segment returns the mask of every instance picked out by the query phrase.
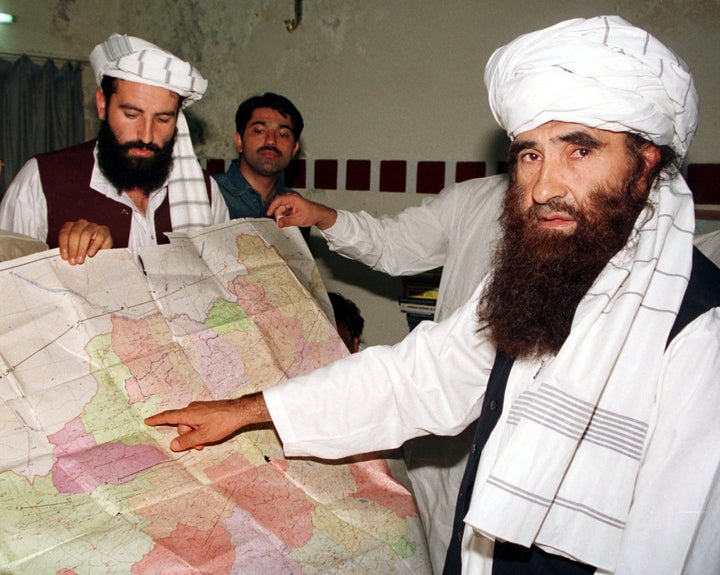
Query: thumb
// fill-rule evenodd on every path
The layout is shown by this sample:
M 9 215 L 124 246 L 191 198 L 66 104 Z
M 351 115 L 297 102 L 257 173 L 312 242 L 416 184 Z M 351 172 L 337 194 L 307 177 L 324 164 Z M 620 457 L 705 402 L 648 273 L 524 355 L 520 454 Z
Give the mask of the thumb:
M 173 452 L 185 451 L 193 448 L 197 450 L 202 450 L 205 444 L 200 441 L 199 432 L 195 431 L 190 431 L 190 432 L 180 435 L 171 441 L 170 448 Z

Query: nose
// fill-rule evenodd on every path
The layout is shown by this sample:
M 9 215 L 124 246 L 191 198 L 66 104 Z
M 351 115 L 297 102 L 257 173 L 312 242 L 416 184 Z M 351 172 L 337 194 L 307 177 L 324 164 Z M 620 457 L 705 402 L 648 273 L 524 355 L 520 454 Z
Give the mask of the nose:
M 137 139 L 141 141 L 146 144 L 152 143 L 153 139 L 153 124 L 152 119 L 149 119 L 141 123 L 138 127 Z
M 533 201 L 537 204 L 545 204 L 556 198 L 564 198 L 567 194 L 567 188 L 562 176 L 562 172 L 550 161 L 544 160 L 532 185 L 532 195 Z
M 273 129 L 269 129 L 266 131 L 265 138 L 265 145 L 270 145 L 274 146 L 276 142 L 276 131 Z

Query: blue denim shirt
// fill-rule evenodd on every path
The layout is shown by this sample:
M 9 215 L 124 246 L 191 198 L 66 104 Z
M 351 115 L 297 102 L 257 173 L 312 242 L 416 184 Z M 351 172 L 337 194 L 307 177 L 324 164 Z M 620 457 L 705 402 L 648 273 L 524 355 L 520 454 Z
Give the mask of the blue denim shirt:
M 264 204 L 260 193 L 253 188 L 239 170 L 239 160 L 233 160 L 225 173 L 215 174 L 211 176 L 216 180 L 227 205 L 231 219 L 250 217 L 266 217 L 267 207 L 277 195 L 283 195 L 289 193 L 296 193 L 291 189 L 284 186 L 280 177 L 275 184 L 275 192 L 268 202 Z

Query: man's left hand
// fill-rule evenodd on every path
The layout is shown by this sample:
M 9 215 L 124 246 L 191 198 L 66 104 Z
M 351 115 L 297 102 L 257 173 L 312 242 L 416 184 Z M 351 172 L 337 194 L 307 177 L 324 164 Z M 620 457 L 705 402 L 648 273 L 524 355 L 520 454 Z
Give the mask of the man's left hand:
M 83 264 L 87 257 L 92 257 L 101 249 L 108 249 L 113 247 L 113 241 L 108 227 L 91 222 L 84 219 L 66 222 L 59 231 L 58 242 L 61 258 L 72 265 Z

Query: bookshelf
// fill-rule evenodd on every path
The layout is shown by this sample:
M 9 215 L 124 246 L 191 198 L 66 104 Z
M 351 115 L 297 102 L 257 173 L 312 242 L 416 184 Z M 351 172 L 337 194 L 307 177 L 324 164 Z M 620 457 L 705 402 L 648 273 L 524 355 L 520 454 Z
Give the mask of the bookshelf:
M 437 269 L 402 278 L 402 294 L 399 298 L 400 310 L 406 314 L 409 330 L 412 331 L 421 321 L 432 320 L 434 316 L 442 268 Z

